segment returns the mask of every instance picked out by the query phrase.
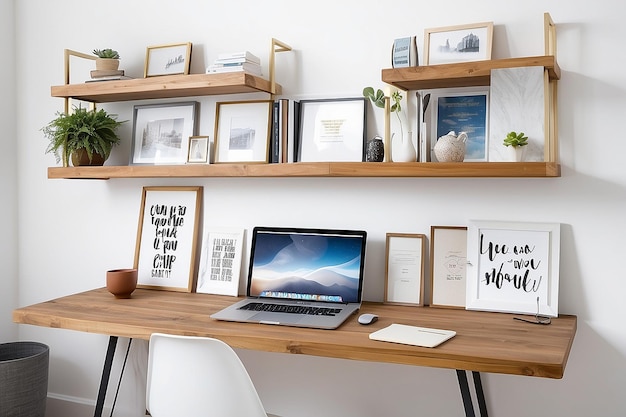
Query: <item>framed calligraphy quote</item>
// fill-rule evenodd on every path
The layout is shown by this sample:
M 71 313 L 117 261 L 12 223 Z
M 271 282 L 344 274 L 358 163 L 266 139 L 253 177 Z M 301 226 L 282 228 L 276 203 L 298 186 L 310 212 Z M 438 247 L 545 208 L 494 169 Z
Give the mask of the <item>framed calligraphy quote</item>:
M 144 187 L 143 190 L 135 253 L 134 266 L 138 271 L 138 287 L 185 292 L 193 292 L 197 266 L 197 246 L 203 188 L 196 186 Z
M 206 231 L 201 253 L 196 292 L 224 295 L 237 296 L 238 292 L 241 269 L 242 252 L 244 236 L 244 229 L 213 229 Z
M 467 274 L 466 309 L 507 312 L 512 313 L 540 315 L 554 317 L 558 316 L 559 266 L 560 256 L 560 223 L 541 223 L 472 221 L 468 230 L 467 249 L 468 253 Z

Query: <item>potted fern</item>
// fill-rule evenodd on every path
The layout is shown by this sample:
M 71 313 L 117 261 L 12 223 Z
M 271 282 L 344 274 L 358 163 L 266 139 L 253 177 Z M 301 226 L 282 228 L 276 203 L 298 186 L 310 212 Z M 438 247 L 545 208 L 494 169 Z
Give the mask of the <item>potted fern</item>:
M 90 165 L 103 165 L 110 155 L 113 146 L 119 144 L 120 140 L 116 133 L 116 129 L 123 123 L 116 120 L 116 115 L 107 113 L 104 109 L 96 110 L 90 110 L 80 107 L 75 107 L 71 113 L 58 112 L 57 117 L 42 129 L 45 136 L 50 142 L 45 153 L 54 153 L 57 163 L 62 160 L 64 168 L 68 166 L 70 158 L 73 166 Z
M 110 48 L 106 48 L 104 49 L 94 49 L 93 54 L 97 56 L 96 61 L 96 70 L 103 71 L 117 71 L 119 67 L 119 62 L 120 56 L 118 52 Z
M 528 137 L 522 132 L 518 133 L 514 131 L 508 133 L 503 142 L 503 145 L 509 149 L 511 153 L 511 159 L 516 162 L 520 162 L 523 160 L 525 152 L 525 146 L 528 145 Z

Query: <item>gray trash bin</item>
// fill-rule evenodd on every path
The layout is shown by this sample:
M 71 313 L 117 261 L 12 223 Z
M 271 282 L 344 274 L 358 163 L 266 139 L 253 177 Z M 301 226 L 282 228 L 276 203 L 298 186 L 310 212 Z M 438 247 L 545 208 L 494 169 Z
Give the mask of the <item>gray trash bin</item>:
M 0 417 L 44 417 L 46 403 L 48 383 L 49 347 L 45 344 L 34 342 L 12 342 L 0 344 Z

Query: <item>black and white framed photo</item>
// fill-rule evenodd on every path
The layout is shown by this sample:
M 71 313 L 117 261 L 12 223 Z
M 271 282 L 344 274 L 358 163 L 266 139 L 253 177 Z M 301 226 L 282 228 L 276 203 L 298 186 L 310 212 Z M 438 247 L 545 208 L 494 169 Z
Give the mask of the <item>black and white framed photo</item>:
M 210 152 L 209 145 L 210 141 L 208 136 L 191 136 L 189 139 L 187 163 L 209 163 L 209 158 Z
M 431 307 L 465 308 L 466 296 L 467 232 L 467 227 L 459 226 L 431 226 L 430 247 L 431 286 L 430 301 Z
M 191 58 L 192 43 L 188 42 L 187 43 L 169 44 L 153 46 L 148 47 L 146 51 L 146 58 L 144 72 L 144 78 L 156 76 L 182 74 L 189 74 Z
M 431 144 L 431 151 L 438 139 L 452 131 L 457 135 L 464 131 L 467 136 L 464 162 L 487 162 L 489 145 L 488 141 L 489 115 L 489 87 L 467 87 L 468 88 L 432 90 L 429 109 L 431 117 L 430 130 Z M 431 152 L 431 160 L 436 162 L 436 157 Z
M 170 165 L 185 164 L 188 158 L 189 138 L 197 135 L 197 123 L 199 106 L 199 102 L 180 102 L 163 104 L 139 105 L 134 106 L 133 131 L 130 162 L 132 166 L 143 164 L 147 165 L 166 164 Z
M 424 65 L 432 65 L 483 60 L 487 60 L 491 59 L 493 28 L 493 22 L 485 22 L 471 24 L 425 29 Z
M 410 234 L 386 233 L 386 265 L 384 303 L 421 306 L 423 304 L 424 280 L 424 259 L 426 251 L 426 236 L 422 234 Z
M 558 316 L 560 241 L 560 223 L 548 223 L 485 221 L 473 220 L 469 225 L 467 246 L 468 256 L 467 271 L 466 308 L 472 310 L 483 310 L 553 317 Z
M 342 98 L 335 99 L 300 100 L 300 120 L 298 144 L 298 162 L 358 162 L 365 161 L 366 123 L 366 98 Z
M 205 233 L 198 271 L 197 288 L 196 292 L 224 295 L 237 296 L 238 292 L 241 271 L 242 253 L 245 233 L 245 229 L 235 228 L 224 228 L 210 227 Z
M 162 187 L 143 187 L 134 262 L 134 268 L 138 270 L 138 287 L 185 292 L 193 292 L 196 273 L 198 244 L 203 188 L 198 186 L 166 186 Z
M 220 102 L 216 103 L 215 142 L 215 163 L 234 163 L 238 162 L 259 163 L 267 163 L 269 159 L 269 145 L 271 130 L 273 100 L 257 100 L 256 101 Z

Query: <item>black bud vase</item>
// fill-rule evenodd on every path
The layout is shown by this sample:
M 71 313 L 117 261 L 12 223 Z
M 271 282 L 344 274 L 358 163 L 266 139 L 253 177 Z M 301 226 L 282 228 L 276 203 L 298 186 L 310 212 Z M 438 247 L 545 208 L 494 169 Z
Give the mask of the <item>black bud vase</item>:
M 376 136 L 368 142 L 366 152 L 366 160 L 369 162 L 380 162 L 384 161 L 384 144 L 382 139 L 380 136 Z

